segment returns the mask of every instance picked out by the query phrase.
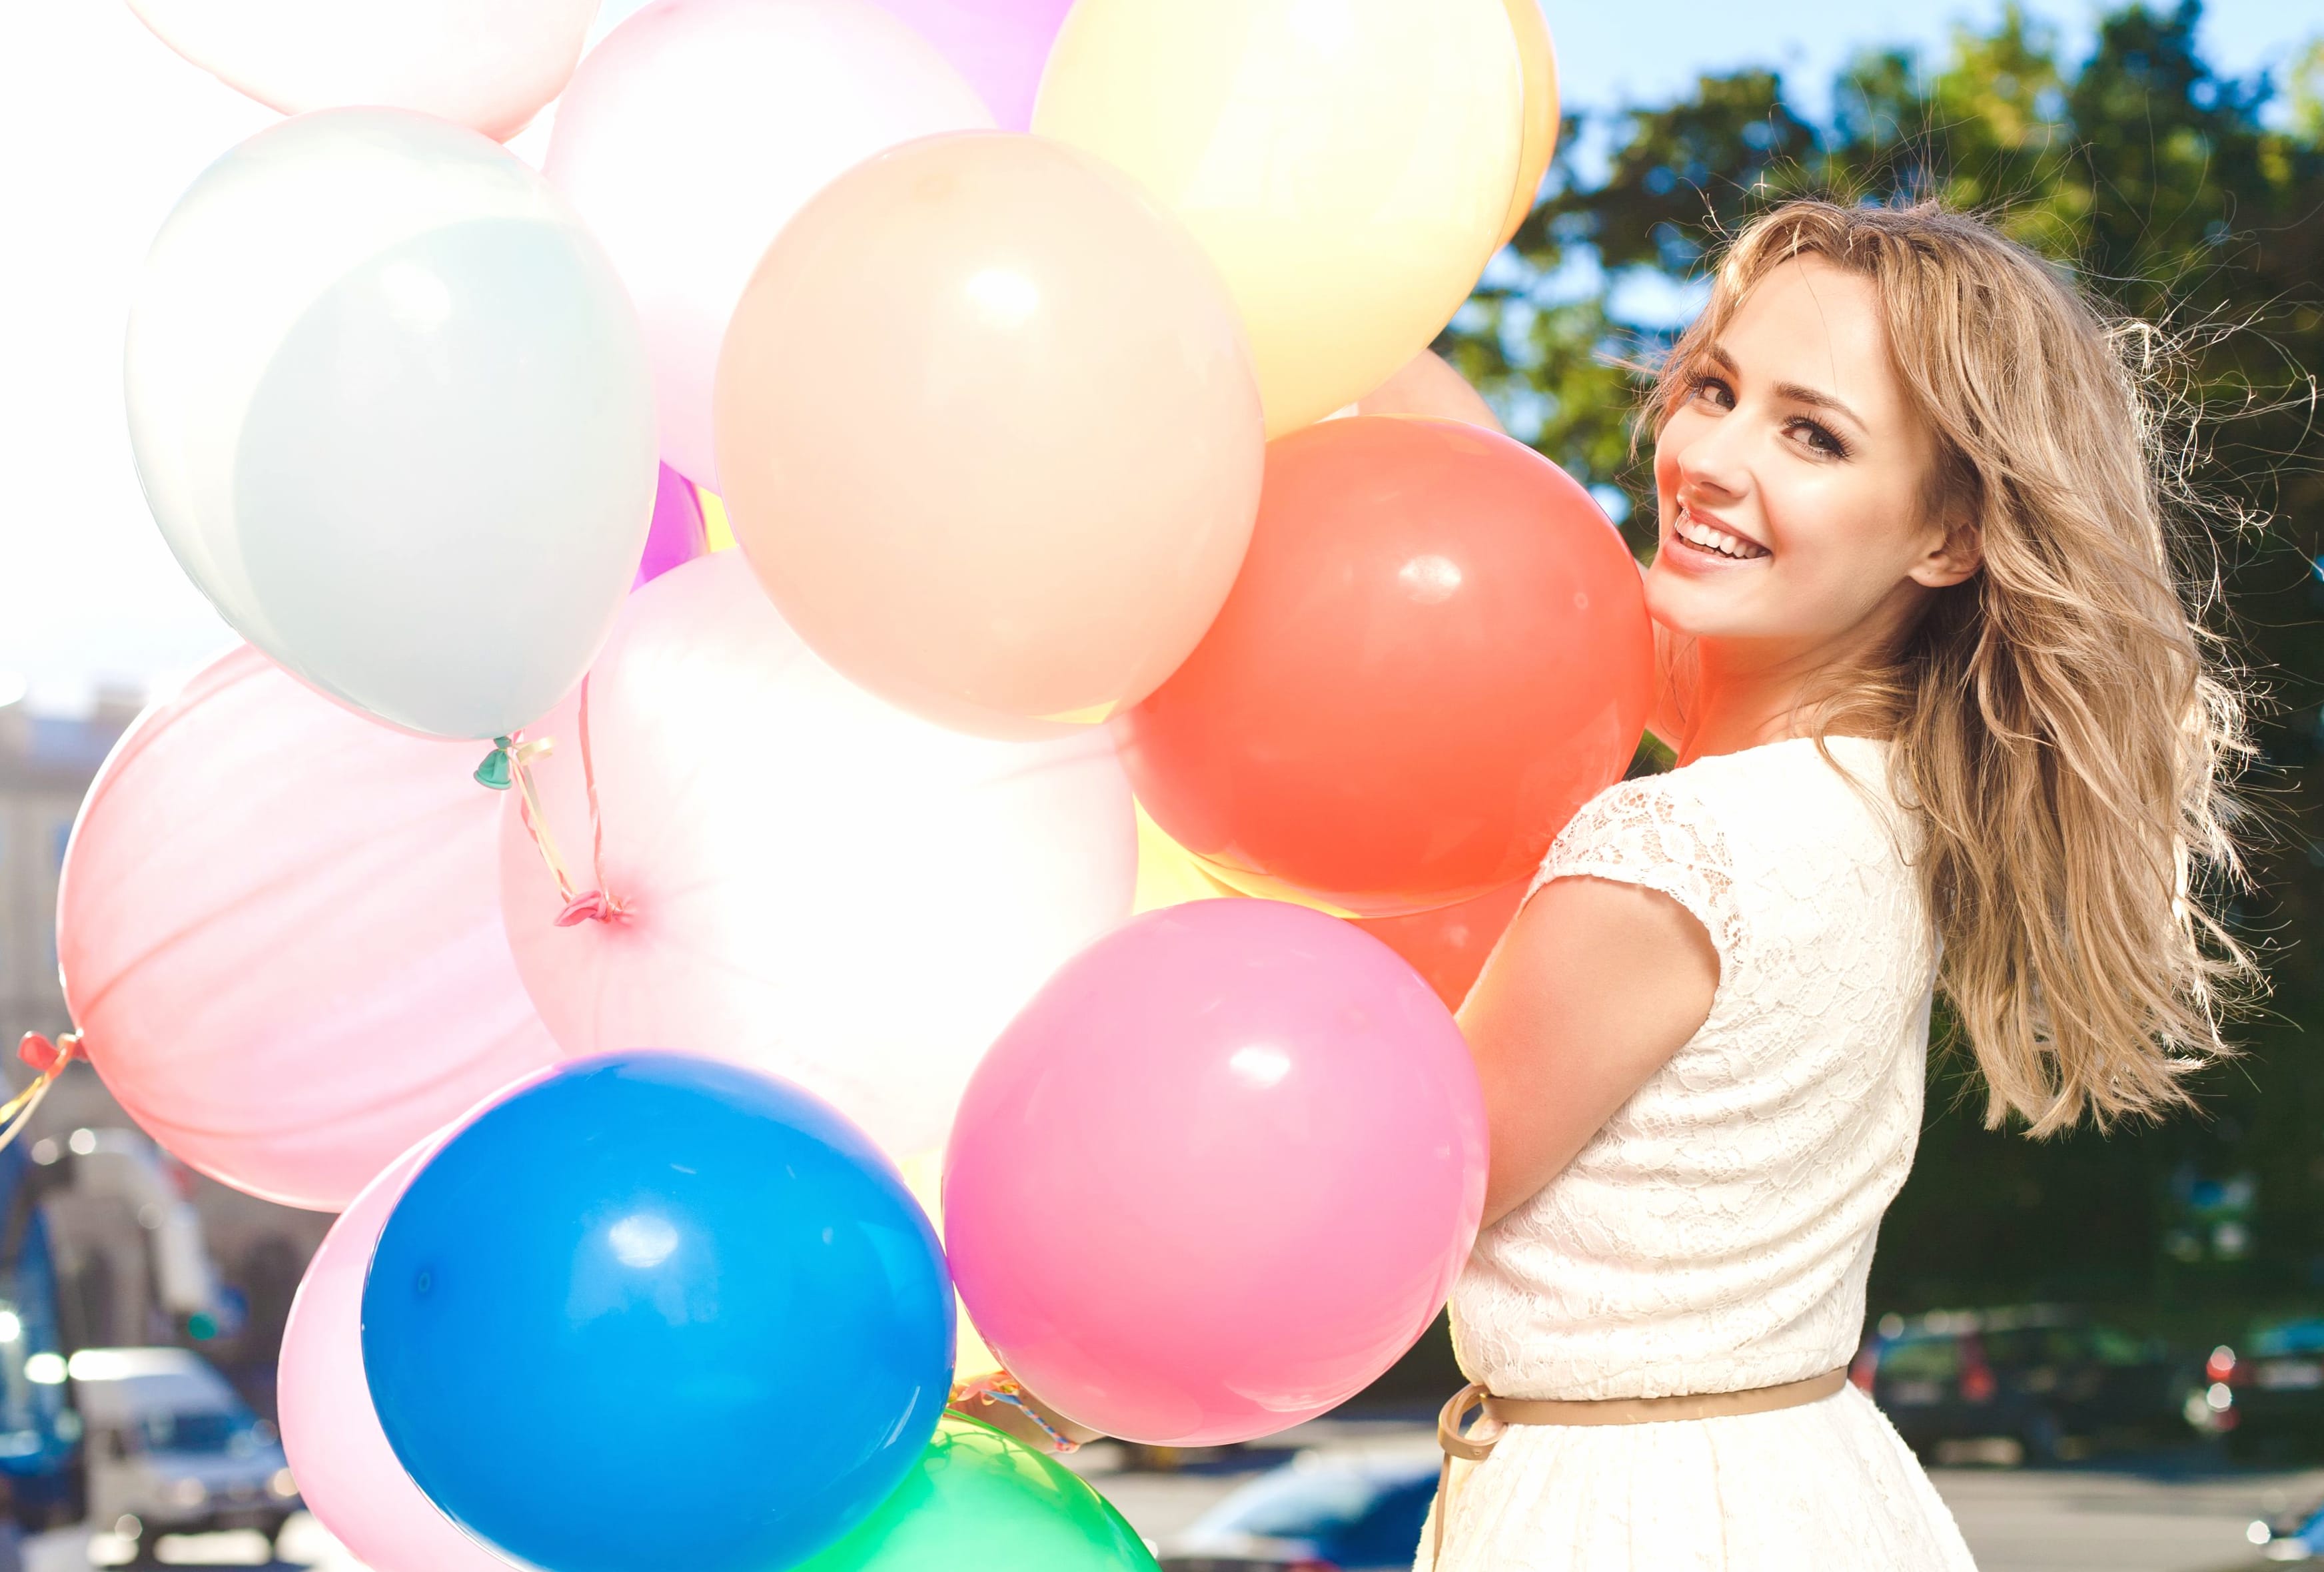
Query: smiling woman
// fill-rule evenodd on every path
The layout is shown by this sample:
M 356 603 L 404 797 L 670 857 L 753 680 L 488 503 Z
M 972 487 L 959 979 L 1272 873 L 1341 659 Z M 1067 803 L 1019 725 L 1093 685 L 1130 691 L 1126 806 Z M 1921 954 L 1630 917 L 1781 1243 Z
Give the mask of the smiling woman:
M 2185 1070 L 2218 1051 L 2220 993 L 2246 964 L 2197 898 L 2206 868 L 2232 875 L 2221 765 L 2237 749 L 2239 711 L 2172 577 L 2160 480 L 2137 385 L 2097 317 L 2033 256 L 1973 220 L 1944 211 L 1791 204 L 1754 224 L 1724 259 L 1702 318 L 1680 340 L 1651 401 L 1660 547 L 1646 583 L 1665 657 L 1658 725 L 1681 767 L 1599 795 L 1563 832 L 1460 1017 L 1485 1088 L 1492 1151 L 1483 1233 L 1452 1301 L 1455 1346 L 1472 1384 L 1445 1411 L 1446 1474 L 1418 1565 L 1442 1572 L 1838 1567 L 1960 1572 L 1972 1565 L 1957 1529 L 1893 1428 L 1846 1377 L 1879 1221 L 1910 1170 L 1920 1122 L 1932 991 L 1945 988 L 1987 1075 L 1995 1121 L 2022 1116 L 2036 1133 L 2172 1107 Z

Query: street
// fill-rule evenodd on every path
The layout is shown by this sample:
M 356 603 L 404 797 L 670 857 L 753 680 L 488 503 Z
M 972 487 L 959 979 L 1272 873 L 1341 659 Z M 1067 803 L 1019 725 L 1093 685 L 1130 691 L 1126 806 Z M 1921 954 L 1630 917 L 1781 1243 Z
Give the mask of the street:
M 1957 1516 L 1982 1572 L 2237 1572 L 2275 1565 L 2258 1558 L 2245 1536 L 2251 1521 L 2324 1497 L 2324 1469 L 2288 1474 L 2233 1474 L 2159 1466 L 2145 1472 L 2094 1468 L 2041 1470 L 1938 1468 L 1931 1475 Z M 1100 1443 L 1075 1459 L 1076 1469 L 1110 1497 L 1143 1535 L 1157 1540 L 1181 1530 L 1254 1474 L 1248 1471 L 1120 1473 L 1118 1449 Z M 365 1572 L 313 1519 L 301 1515 L 285 1533 L 285 1561 L 270 1562 L 259 1535 L 232 1533 L 165 1540 L 160 1549 L 164 1563 L 198 1571 L 311 1567 L 322 1572 Z M 25 1572 L 74 1572 L 127 1560 L 128 1542 L 82 1530 L 44 1535 L 26 1545 Z M 1423 1427 L 1361 1427 L 1379 1444 L 1425 1446 L 1429 1434 Z M 1317 1433 L 1320 1445 L 1342 1444 Z

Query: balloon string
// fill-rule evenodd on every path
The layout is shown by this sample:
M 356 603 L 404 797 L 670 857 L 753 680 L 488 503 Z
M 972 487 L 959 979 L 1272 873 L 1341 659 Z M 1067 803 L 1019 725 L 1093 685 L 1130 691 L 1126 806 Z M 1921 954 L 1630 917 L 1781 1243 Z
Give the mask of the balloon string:
M 27 1032 L 19 1045 L 19 1058 L 41 1072 L 31 1085 L 0 1106 L 0 1150 L 5 1150 L 20 1136 L 52 1086 L 73 1060 L 83 1056 L 83 1037 L 78 1033 L 67 1033 L 53 1043 L 38 1032 Z
M 588 815 L 592 832 L 592 869 L 595 878 L 595 888 L 581 889 L 558 848 L 534 781 L 530 763 L 553 750 L 553 739 L 523 741 L 521 732 L 494 738 L 493 749 L 474 773 L 476 782 L 496 791 L 518 790 L 521 820 L 552 878 L 563 906 L 554 921 L 558 927 L 572 926 L 585 921 L 613 922 L 624 915 L 622 905 L 608 893 L 604 874 L 603 825 L 589 736 L 588 678 L 586 673 L 581 684 L 577 728 Z
M 1068 1455 L 1080 1451 L 1082 1444 L 1059 1431 L 1023 1398 L 1021 1385 L 1003 1371 L 954 1386 L 948 1406 L 966 1418 L 974 1418 L 965 1412 L 963 1404 L 981 1400 L 1002 1404 L 1019 1411 L 1042 1431 L 1058 1454 Z

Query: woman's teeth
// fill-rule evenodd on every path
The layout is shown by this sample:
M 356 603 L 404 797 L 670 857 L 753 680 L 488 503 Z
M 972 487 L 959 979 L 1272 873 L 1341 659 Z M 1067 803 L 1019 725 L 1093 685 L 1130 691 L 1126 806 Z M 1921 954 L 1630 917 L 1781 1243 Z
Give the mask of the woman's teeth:
M 1700 523 L 1689 513 L 1682 510 L 1676 521 L 1675 533 L 1687 543 L 1701 548 L 1741 560 L 1749 560 L 1768 556 L 1769 552 L 1756 544 Z

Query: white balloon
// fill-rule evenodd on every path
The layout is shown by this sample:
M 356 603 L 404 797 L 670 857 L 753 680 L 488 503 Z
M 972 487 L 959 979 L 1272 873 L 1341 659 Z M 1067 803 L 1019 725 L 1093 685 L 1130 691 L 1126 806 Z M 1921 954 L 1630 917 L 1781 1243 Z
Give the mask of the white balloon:
M 554 742 L 534 767 L 554 842 L 580 885 L 601 887 L 586 795 L 595 782 L 604 893 L 621 908 L 614 919 L 556 925 L 564 904 L 513 801 L 503 821 L 503 908 L 520 972 L 553 1034 L 571 1054 L 656 1046 L 719 1056 L 793 1080 L 840 1108 L 899 1161 L 942 1145 L 970 1073 L 993 1037 L 1059 964 L 1128 916 L 1136 878 L 1136 832 L 1130 788 L 1102 728 L 1063 741 L 1001 742 L 955 734 L 889 705 L 834 674 L 782 622 L 738 552 L 725 552 L 681 566 L 638 590 L 586 684 L 528 736 Z
M 286 114 L 346 106 L 386 106 L 422 111 L 502 139 L 519 131 L 569 79 L 597 11 L 598 0 L 128 0 L 134 13 L 174 51 L 245 94 Z
M 789 218 L 838 174 L 886 148 L 919 136 L 992 124 L 984 102 L 933 45 L 869 0 L 655 0 L 591 51 L 558 106 L 544 169 L 604 242 L 639 308 L 650 342 L 665 460 L 687 477 L 717 491 L 711 408 L 716 361 L 727 323 L 759 260 Z
M 443 736 L 493 738 L 543 712 L 577 680 L 613 622 L 643 546 L 658 478 L 650 389 L 635 314 L 602 250 L 543 178 L 479 133 L 403 110 L 346 109 L 308 115 L 258 133 L 213 165 L 178 204 L 152 246 L 128 330 L 125 376 L 132 450 L 152 512 L 182 566 L 237 631 L 313 685 L 398 726 Z

